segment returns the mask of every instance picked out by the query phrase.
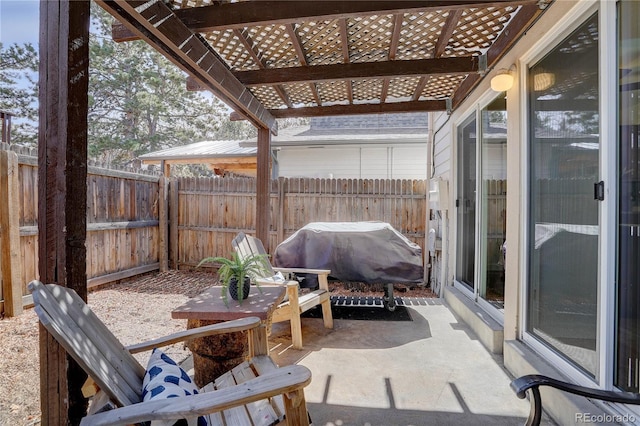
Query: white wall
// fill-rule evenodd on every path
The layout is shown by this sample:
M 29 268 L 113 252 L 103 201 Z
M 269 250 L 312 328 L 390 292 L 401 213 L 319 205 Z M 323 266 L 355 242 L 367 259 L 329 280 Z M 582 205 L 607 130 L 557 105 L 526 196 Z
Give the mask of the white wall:
M 426 158 L 427 146 L 426 139 L 424 144 L 399 144 L 395 145 L 379 144 L 367 146 L 360 145 L 333 147 L 327 146 L 314 148 L 302 147 L 282 147 L 277 153 L 279 172 L 280 177 L 362 178 L 371 179 L 426 179 L 427 169 Z
M 433 113 L 433 168 L 429 167 L 433 174 L 432 179 L 441 179 L 448 182 L 448 197 L 440 196 L 440 200 L 447 199 L 452 200 L 455 195 L 451 173 L 452 167 L 451 161 L 453 157 L 452 142 L 452 126 L 449 114 L 443 113 Z M 441 250 L 431 254 L 431 270 L 430 277 L 432 289 L 440 294 L 444 285 L 448 284 L 447 271 L 447 264 L 448 258 L 444 255 L 447 251 L 450 243 L 449 222 L 450 202 L 445 206 L 440 202 L 439 209 L 433 211 L 429 226 L 434 228 L 437 234 L 441 239 Z

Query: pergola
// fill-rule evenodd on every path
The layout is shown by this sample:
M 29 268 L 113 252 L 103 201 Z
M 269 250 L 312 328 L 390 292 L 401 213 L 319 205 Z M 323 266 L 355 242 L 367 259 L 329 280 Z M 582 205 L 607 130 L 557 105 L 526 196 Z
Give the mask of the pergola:
M 265 239 L 269 225 L 268 204 L 270 139 L 277 131 L 277 118 L 421 111 L 450 111 L 456 108 L 543 11 L 551 0 L 412 0 L 324 1 L 96 0 L 116 19 L 113 34 L 116 41 L 143 39 L 189 74 L 189 88 L 209 90 L 235 110 L 231 118 L 248 120 L 258 128 L 256 236 Z M 39 235 L 40 278 L 45 282 L 54 282 L 71 287 L 86 299 L 86 197 L 87 147 L 87 116 L 89 0 L 41 0 L 40 38 Z M 85 378 L 77 365 L 67 361 L 64 350 L 41 327 L 41 392 L 43 424 L 78 423 L 86 405 L 80 391 Z

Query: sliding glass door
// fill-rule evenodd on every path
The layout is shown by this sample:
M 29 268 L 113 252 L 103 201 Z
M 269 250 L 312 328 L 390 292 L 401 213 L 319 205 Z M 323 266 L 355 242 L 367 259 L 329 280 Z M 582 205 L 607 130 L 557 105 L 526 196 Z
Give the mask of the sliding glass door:
M 476 122 L 475 113 L 459 127 L 457 136 L 458 144 L 457 162 L 458 166 L 458 197 L 456 201 L 457 211 L 457 243 L 456 276 L 457 281 L 474 291 L 475 285 L 476 204 Z
M 619 164 L 618 237 L 617 306 L 617 316 L 615 385 L 624 391 L 640 392 L 640 149 L 638 145 L 640 136 L 640 31 L 637 21 L 640 14 L 640 3 L 633 1 L 625 1 L 618 4 L 619 26 L 618 36 L 619 72 Z
M 529 67 L 529 190 L 527 330 L 540 341 L 593 377 L 597 374 L 597 313 L 599 260 L 598 251 L 600 230 L 598 197 L 594 186 L 600 179 L 599 88 L 598 15 L 593 15 L 535 64 Z
M 506 95 L 502 93 L 480 111 L 481 158 L 480 221 L 479 277 L 478 296 L 495 308 L 502 310 L 504 306 L 506 217 L 507 211 L 506 199 L 507 189 L 507 130 Z

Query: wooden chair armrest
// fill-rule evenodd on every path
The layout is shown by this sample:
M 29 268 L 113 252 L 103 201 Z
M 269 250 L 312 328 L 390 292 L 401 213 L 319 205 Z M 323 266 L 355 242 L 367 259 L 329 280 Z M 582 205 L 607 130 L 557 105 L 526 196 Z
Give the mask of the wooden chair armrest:
M 324 290 L 329 291 L 328 284 L 328 276 L 331 271 L 326 269 L 318 269 L 296 268 L 274 268 L 274 270 L 284 273 L 301 273 L 316 274 L 318 277 L 319 288 Z
M 158 400 L 152 400 L 85 417 L 80 424 L 84 426 L 113 425 L 127 425 L 152 420 L 169 420 L 208 414 L 220 411 L 277 395 L 283 394 L 301 389 L 308 385 L 311 380 L 311 373 L 305 366 L 293 365 L 280 368 L 272 372 L 235 386 L 195 395 Z
M 531 391 L 530 401 L 531 405 L 530 413 L 526 425 L 539 425 L 541 420 L 543 407 L 539 389 L 540 386 L 547 386 L 555 388 L 562 391 L 588 398 L 617 403 L 640 405 L 640 394 L 628 392 L 609 391 L 581 386 L 558 380 L 542 375 L 525 375 L 512 381 L 510 385 L 512 389 L 520 399 L 524 399 L 528 390 Z
M 258 285 L 294 285 L 298 286 L 300 282 L 292 280 L 276 281 L 268 279 L 258 278 L 256 278 L 255 281 Z
M 162 337 L 126 347 L 129 352 L 136 353 L 147 351 L 155 348 L 169 345 L 183 341 L 212 335 L 216 335 L 249 330 L 256 328 L 260 325 L 260 319 L 257 317 L 247 317 L 236 320 L 195 328 L 180 332 L 175 333 Z
M 327 269 L 319 269 L 297 268 L 292 268 L 276 267 L 272 267 L 276 272 L 289 273 L 304 273 L 320 275 L 329 275 L 331 271 Z

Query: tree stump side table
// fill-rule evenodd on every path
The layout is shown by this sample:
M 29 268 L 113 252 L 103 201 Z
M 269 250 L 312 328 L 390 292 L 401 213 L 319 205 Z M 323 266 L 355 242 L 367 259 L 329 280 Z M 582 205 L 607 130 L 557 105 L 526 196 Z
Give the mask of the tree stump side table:
M 242 305 L 228 296 L 226 306 L 223 300 L 220 286 L 214 286 L 175 309 L 171 313 L 173 319 L 187 319 L 187 328 L 193 328 L 251 316 L 259 317 L 265 326 L 270 325 L 271 316 L 276 307 L 284 298 L 286 291 L 285 286 L 273 286 L 261 285 L 260 289 L 252 288 L 248 297 L 243 300 Z M 196 339 L 187 344 L 194 358 L 194 382 L 201 387 L 214 380 L 222 374 L 244 361 L 248 355 L 249 345 L 246 331 Z

